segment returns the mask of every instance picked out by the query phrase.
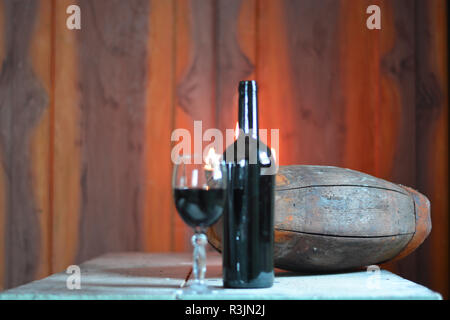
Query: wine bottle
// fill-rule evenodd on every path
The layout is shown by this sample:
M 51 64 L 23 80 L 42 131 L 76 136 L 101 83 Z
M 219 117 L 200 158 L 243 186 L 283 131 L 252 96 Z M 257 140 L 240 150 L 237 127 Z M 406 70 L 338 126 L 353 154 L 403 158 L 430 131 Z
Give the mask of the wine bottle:
M 241 81 L 239 85 L 239 109 L 238 118 L 240 131 L 237 140 L 227 148 L 224 154 L 224 158 L 227 164 L 227 195 L 228 199 L 224 215 L 223 244 L 223 277 L 224 287 L 235 288 L 258 288 L 271 287 L 274 281 L 273 262 L 274 212 L 274 197 L 275 175 L 269 168 L 273 168 L 274 162 L 270 149 L 259 140 L 258 124 L 257 86 L 256 81 Z

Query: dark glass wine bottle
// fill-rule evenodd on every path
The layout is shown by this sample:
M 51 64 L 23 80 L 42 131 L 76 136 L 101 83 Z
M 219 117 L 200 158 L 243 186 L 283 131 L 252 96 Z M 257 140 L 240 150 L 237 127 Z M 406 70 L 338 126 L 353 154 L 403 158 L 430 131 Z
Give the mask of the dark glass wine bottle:
M 258 123 L 257 86 L 255 81 L 241 81 L 239 85 L 239 112 L 238 117 L 240 132 L 236 142 L 228 147 L 224 154 L 228 169 L 227 204 L 224 216 L 223 243 L 223 279 L 225 287 L 234 288 L 257 288 L 272 287 L 274 278 L 273 265 L 274 210 L 275 164 L 270 149 L 259 140 Z

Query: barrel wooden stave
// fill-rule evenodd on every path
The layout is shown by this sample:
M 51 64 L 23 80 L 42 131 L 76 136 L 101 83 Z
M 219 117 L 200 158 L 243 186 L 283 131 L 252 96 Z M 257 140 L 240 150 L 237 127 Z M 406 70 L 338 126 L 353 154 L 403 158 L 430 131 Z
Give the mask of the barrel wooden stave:
M 408 234 L 385 237 L 346 237 L 328 236 L 285 231 L 275 230 L 274 258 L 275 266 L 287 270 L 307 272 L 320 272 L 343 271 L 381 263 L 391 260 L 405 247 L 412 237 L 412 234 Z
M 295 189 L 281 190 L 276 191 L 275 212 L 275 224 L 277 229 L 289 231 L 338 236 L 373 237 L 415 233 L 414 204 L 410 196 L 390 190 L 363 186 L 337 186 L 313 186 Z

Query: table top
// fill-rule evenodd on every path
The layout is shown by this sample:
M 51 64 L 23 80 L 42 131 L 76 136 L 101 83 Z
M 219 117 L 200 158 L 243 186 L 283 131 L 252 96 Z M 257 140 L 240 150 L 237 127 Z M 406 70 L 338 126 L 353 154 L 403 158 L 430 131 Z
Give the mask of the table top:
M 80 289 L 73 288 L 75 273 L 62 272 L 0 293 L 0 299 L 155 299 L 228 299 L 232 300 L 253 299 L 257 300 L 274 299 L 288 300 L 295 299 L 357 299 L 361 300 L 372 299 L 442 299 L 441 295 L 413 282 L 402 278 L 385 270 L 378 272 L 368 272 L 364 271 L 328 274 L 299 274 L 276 269 L 273 288 L 255 289 L 227 289 L 222 287 L 221 270 L 221 256 L 216 253 L 208 253 L 207 284 L 213 288 L 212 293 L 198 296 L 185 295 L 180 297 L 176 294 L 191 269 L 191 255 L 174 253 L 147 253 L 129 252 L 127 253 L 110 253 L 80 264 Z

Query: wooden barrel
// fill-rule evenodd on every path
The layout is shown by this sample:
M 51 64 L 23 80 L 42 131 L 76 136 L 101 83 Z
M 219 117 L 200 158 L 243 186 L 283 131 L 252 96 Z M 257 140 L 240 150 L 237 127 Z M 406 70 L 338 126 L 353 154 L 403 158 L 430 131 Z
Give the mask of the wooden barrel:
M 276 179 L 275 204 L 275 228 L 274 261 L 276 267 L 294 271 L 320 272 L 341 271 L 377 264 L 404 257 L 417 248 L 431 232 L 430 205 L 426 197 L 413 189 L 392 183 L 354 170 L 325 166 L 296 166 L 280 166 Z M 222 220 L 208 230 L 210 244 L 220 251 L 222 235 Z

